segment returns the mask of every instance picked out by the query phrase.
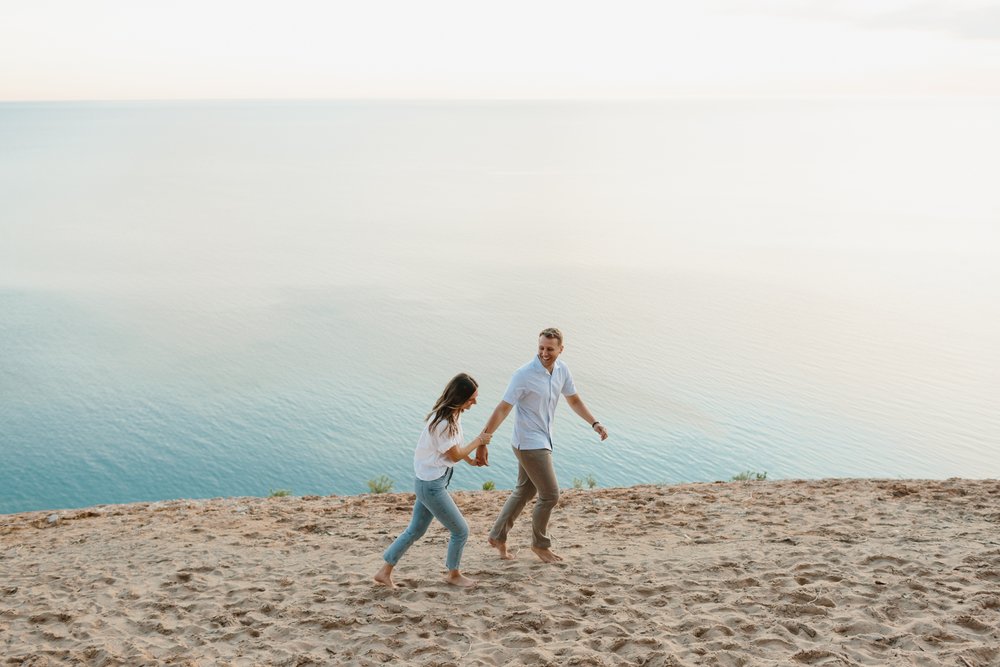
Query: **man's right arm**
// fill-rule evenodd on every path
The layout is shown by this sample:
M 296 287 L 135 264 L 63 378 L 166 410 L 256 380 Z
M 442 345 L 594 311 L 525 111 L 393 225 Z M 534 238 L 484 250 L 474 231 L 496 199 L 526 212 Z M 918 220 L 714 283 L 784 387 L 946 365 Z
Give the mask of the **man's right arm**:
M 490 436 L 496 431 L 508 415 L 513 407 L 513 405 L 502 400 L 496 407 L 483 429 L 484 433 Z M 488 465 L 488 451 L 486 445 L 482 445 L 476 449 L 476 459 L 477 465 Z
M 505 401 L 501 400 L 496 407 L 488 421 L 484 427 L 482 432 L 492 435 L 509 414 L 513 407 L 513 405 Z

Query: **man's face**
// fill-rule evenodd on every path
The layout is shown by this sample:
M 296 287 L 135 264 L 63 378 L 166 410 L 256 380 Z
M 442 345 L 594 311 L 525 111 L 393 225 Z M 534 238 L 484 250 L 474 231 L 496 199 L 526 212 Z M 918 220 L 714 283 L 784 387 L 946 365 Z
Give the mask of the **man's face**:
M 564 348 L 558 339 L 540 336 L 538 344 L 538 356 L 544 366 L 550 369 Z

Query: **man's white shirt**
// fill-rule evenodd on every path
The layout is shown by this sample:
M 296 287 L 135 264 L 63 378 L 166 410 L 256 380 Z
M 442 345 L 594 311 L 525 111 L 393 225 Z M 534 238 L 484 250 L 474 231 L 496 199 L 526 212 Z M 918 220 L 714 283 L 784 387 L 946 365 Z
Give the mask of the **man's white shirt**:
M 564 363 L 556 359 L 551 374 L 543 366 L 537 355 L 532 361 L 515 371 L 502 400 L 515 407 L 515 417 L 512 444 L 515 448 L 523 450 L 552 449 L 554 416 L 559 396 L 574 396 L 577 392 L 570 371 Z

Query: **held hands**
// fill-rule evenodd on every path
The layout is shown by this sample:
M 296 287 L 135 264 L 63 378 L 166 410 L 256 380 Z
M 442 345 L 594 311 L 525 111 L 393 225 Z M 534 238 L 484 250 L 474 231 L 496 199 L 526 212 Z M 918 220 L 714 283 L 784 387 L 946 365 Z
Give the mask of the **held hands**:
M 476 452 L 475 463 L 476 466 L 488 466 L 488 449 L 486 445 L 482 445 L 477 448 Z
M 481 444 L 477 447 L 476 451 L 475 466 L 488 466 L 488 445 L 493 435 L 483 431 L 477 438 Z

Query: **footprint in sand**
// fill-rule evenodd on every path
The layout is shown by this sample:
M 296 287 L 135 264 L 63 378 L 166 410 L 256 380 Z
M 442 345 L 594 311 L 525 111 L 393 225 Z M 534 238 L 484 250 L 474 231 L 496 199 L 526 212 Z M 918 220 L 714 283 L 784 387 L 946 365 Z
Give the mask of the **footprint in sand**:
M 829 662 L 832 664 L 855 664 L 844 655 L 825 650 L 817 649 L 810 649 L 808 650 L 800 651 L 796 653 L 791 657 L 794 661 L 806 664 L 815 664 L 821 662 Z
M 782 626 L 792 634 L 797 636 L 801 633 L 812 639 L 816 638 L 818 634 L 815 629 L 804 623 L 792 621 L 788 622 L 783 622 Z
M 993 625 L 988 624 L 981 621 L 977 618 L 970 615 L 961 615 L 953 622 L 974 632 L 982 634 L 991 632 L 995 629 Z
M 794 603 L 809 604 L 824 607 L 833 608 L 837 605 L 828 597 L 822 596 L 815 592 L 800 590 L 782 594 L 780 598 L 788 600 Z
M 979 606 L 984 609 L 993 610 L 1000 610 L 1000 597 L 996 597 L 991 595 L 979 601 Z
M 44 612 L 44 613 L 32 615 L 28 619 L 30 623 L 37 624 L 44 624 L 52 622 L 67 623 L 73 620 L 73 615 L 64 612 L 60 613 L 50 612 Z
M 716 624 L 711 626 L 702 626 L 694 629 L 692 633 L 696 638 L 706 640 L 715 639 L 719 639 L 733 636 L 735 633 L 729 628 L 723 625 Z
M 783 639 L 776 637 L 764 637 L 752 640 L 753 644 L 761 648 L 770 649 L 790 650 L 796 647 L 795 645 Z
M 894 556 L 886 555 L 873 555 L 867 557 L 861 561 L 861 565 L 888 565 L 901 566 L 909 564 L 909 561 Z
M 995 582 L 1000 582 L 1000 570 L 992 569 L 986 569 L 988 570 L 983 570 L 976 573 L 976 578 L 984 581 Z
M 862 620 L 856 620 L 843 623 L 836 625 L 833 629 L 835 633 L 845 636 L 872 635 L 887 634 L 887 627 L 872 621 Z
M 538 640 L 529 635 L 522 635 L 512 635 L 501 640 L 502 645 L 508 648 L 528 648 L 537 646 Z
M 642 637 L 633 639 L 621 637 L 611 641 L 608 648 L 611 652 L 620 653 L 627 652 L 628 649 L 636 649 L 647 650 L 651 648 L 660 648 L 662 644 L 660 641 L 649 637 Z
M 960 654 L 966 664 L 975 665 L 993 665 L 1000 664 L 1000 649 L 991 647 L 982 647 L 967 650 Z

